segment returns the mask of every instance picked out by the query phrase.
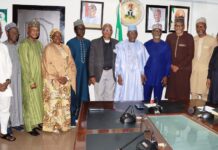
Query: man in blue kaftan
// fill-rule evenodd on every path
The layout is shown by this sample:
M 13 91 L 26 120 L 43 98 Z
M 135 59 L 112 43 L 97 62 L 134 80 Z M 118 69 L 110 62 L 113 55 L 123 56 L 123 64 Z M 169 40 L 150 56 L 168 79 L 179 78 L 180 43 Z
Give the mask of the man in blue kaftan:
M 150 40 L 145 43 L 144 44 L 150 56 L 144 69 L 145 75 L 147 79 L 144 86 L 144 98 L 145 102 L 149 102 L 151 98 L 151 94 L 154 89 L 154 98 L 159 101 L 161 100 L 163 88 L 166 85 L 167 81 L 167 76 L 169 75 L 171 63 L 171 51 L 170 47 L 167 43 L 162 40 L 161 41 L 162 28 L 161 24 L 154 24 L 152 28 L 152 33 L 153 39 Z
M 143 100 L 143 85 L 145 80 L 144 71 L 144 67 L 149 56 L 146 49 L 143 45 L 142 43 L 137 40 L 136 39 L 138 34 L 137 31 L 136 26 L 132 25 L 128 27 L 128 39 L 122 42 L 117 44 L 115 50 L 116 54 L 115 69 L 115 76 L 117 81 L 115 91 L 115 95 L 114 100 L 117 101 L 139 101 Z
M 74 30 L 76 34 L 76 37 L 73 38 L 67 42 L 67 44 L 71 50 L 72 58 L 73 56 L 76 66 L 77 70 L 76 83 L 76 92 L 72 90 L 71 95 L 71 124 L 74 125 L 75 125 L 75 121 L 78 117 L 80 108 L 81 102 L 88 101 L 89 101 L 89 97 L 88 80 L 88 71 L 87 67 L 88 57 L 90 46 L 90 41 L 84 38 L 85 31 L 85 27 L 82 20 L 78 20 L 74 22 Z

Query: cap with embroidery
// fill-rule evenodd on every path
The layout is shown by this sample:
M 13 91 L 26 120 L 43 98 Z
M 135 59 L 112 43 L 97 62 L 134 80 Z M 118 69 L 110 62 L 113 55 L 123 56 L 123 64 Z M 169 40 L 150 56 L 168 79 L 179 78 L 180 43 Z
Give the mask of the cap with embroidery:
M 201 17 L 196 20 L 196 24 L 199 23 L 205 23 L 206 25 L 206 18 L 205 17 Z
M 129 25 L 128 27 L 128 31 L 137 31 L 137 29 L 136 25 Z
M 75 27 L 79 25 L 84 25 L 83 20 L 79 19 L 74 22 L 74 27 Z
M 16 24 L 13 22 L 10 23 L 5 26 L 5 31 L 8 31 L 12 28 L 17 28 Z
M 28 27 L 35 27 L 40 28 L 40 23 L 41 22 L 37 21 L 37 19 L 34 19 L 28 23 Z
M 162 25 L 160 24 L 155 24 L 152 26 L 152 30 L 157 29 L 163 30 L 162 29 Z

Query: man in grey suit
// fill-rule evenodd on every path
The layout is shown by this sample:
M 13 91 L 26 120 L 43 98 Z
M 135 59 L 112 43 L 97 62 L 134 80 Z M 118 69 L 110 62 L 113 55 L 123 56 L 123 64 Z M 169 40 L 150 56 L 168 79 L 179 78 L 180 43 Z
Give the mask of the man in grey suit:
M 113 51 L 115 49 L 115 45 L 119 42 L 111 37 L 112 33 L 113 33 L 112 26 L 109 24 L 104 24 L 102 28 L 102 32 L 103 36 L 97 39 L 94 39 L 91 43 L 89 59 L 89 71 L 90 83 L 94 85 L 95 96 L 95 100 L 102 101 L 109 101 L 113 100 L 114 93 L 115 79 L 114 74 L 115 54 Z

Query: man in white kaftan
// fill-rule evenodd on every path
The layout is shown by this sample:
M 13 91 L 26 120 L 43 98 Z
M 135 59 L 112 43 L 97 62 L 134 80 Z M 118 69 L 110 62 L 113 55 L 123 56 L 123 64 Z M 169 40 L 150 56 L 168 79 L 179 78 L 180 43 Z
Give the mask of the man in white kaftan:
M 11 81 L 12 69 L 12 65 L 10 57 L 7 46 L 4 44 L 0 42 L 0 127 L 0 137 L 3 139 L 10 141 L 14 141 L 16 138 L 9 134 L 8 135 L 7 129 L 10 113 L 9 111 L 12 94 L 12 91 L 10 85 Z M 0 39 L 2 34 L 2 28 L 0 23 Z
M 143 100 L 143 85 L 146 79 L 145 75 L 144 74 L 144 67 L 148 59 L 149 55 L 146 49 L 140 41 L 136 40 L 137 36 L 137 31 L 136 26 L 132 25 L 128 27 L 128 40 L 126 40 L 122 42 L 117 44 L 115 49 L 116 55 L 115 70 L 116 84 L 114 100 L 117 101 L 139 101 Z

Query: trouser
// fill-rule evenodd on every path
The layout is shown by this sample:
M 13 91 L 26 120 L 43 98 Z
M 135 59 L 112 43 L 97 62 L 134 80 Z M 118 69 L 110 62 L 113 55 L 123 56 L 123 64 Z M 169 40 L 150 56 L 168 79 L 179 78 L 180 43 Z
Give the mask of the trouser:
M 76 122 L 76 119 L 78 119 L 79 112 L 80 102 L 79 98 L 78 98 L 75 93 L 71 88 L 71 105 L 70 109 L 71 113 L 71 125 L 75 125 L 76 124 L 75 120 Z
M 1 133 L 3 134 L 7 134 L 7 127 L 9 119 L 10 114 L 9 109 L 10 107 L 11 97 L 1 97 L 0 95 L 0 117 Z
M 103 70 L 103 72 L 99 82 L 96 82 L 94 86 L 95 96 L 95 100 L 98 101 L 113 101 L 114 95 L 114 91 L 115 83 L 113 75 L 113 70 L 111 69 L 109 70 Z
M 199 100 L 207 101 L 208 95 L 209 94 L 203 94 L 191 93 L 192 100 L 193 99 L 201 99 Z
M 85 102 L 90 101 L 86 99 L 87 100 L 82 99 L 76 94 L 72 88 L 71 89 L 71 104 L 70 108 L 71 114 L 71 125 L 75 125 L 76 123 L 75 121 L 78 119 L 81 105 L 84 101 Z
M 158 100 L 159 101 L 160 101 L 162 96 L 163 86 L 161 84 L 159 85 L 154 86 L 146 84 L 144 86 L 144 100 L 147 102 L 149 102 L 151 98 L 152 91 L 154 88 L 154 98 Z

